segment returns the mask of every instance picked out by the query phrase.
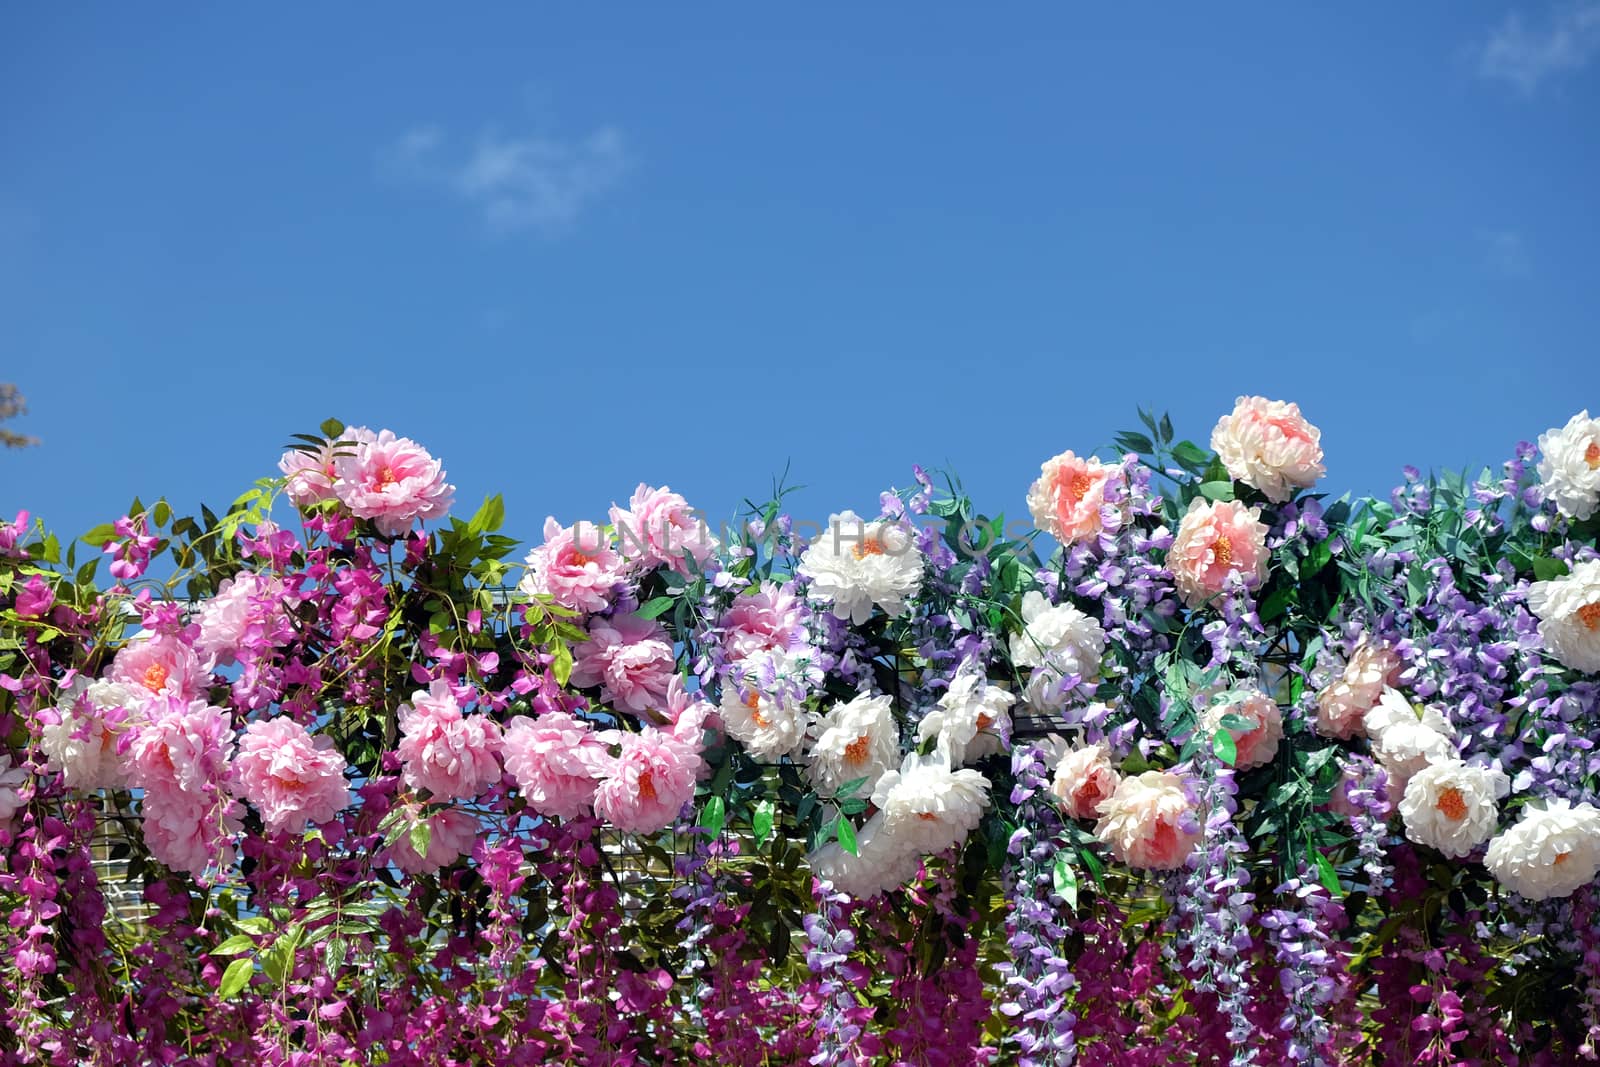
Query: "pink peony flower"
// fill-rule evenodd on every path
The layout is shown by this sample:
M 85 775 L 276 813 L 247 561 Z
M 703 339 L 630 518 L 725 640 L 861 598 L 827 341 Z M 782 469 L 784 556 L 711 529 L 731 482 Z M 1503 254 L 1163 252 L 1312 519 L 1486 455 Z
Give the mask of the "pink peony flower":
M 1296 488 L 1310 488 L 1325 472 L 1319 430 L 1302 416 L 1297 404 L 1271 401 L 1261 397 L 1239 397 L 1232 413 L 1221 418 L 1212 433 L 1211 444 L 1232 478 L 1263 493 L 1270 500 L 1279 503 L 1288 501 Z
M 414 692 L 411 705 L 403 704 L 398 708 L 401 737 L 397 750 L 402 762 L 402 778 L 410 788 L 427 790 L 434 799 L 472 799 L 502 776 L 497 754 L 502 740 L 500 725 L 486 715 L 466 715 L 447 681 L 435 679 L 427 690 Z
M 1236 746 L 1234 769 L 1242 771 L 1265 765 L 1273 759 L 1284 735 L 1281 711 L 1275 701 L 1262 692 L 1253 692 L 1234 702 L 1217 701 L 1207 708 L 1199 722 L 1203 733 L 1202 744 L 1210 745 L 1211 739 L 1222 726 L 1222 719 L 1230 714 L 1250 722 L 1252 726 L 1240 728 L 1229 727 L 1228 732 Z
M 400 835 L 390 847 L 389 857 L 399 869 L 410 875 L 429 874 L 456 861 L 460 856 L 471 851 L 479 829 L 478 821 L 469 813 L 452 807 L 439 810 L 427 816 L 429 837 L 425 856 L 419 856 L 410 840 L 409 827 L 417 820 L 417 807 L 410 806 L 410 817 L 404 820 L 407 830 Z
M 1118 860 L 1135 869 L 1171 870 L 1182 866 L 1201 836 L 1201 829 L 1195 818 L 1192 802 L 1181 778 L 1168 772 L 1148 771 L 1138 775 L 1123 778 L 1110 798 L 1100 805 L 1100 819 L 1094 832 Z
M 663 705 L 671 679 L 676 676 L 676 658 L 667 632 L 656 622 L 631 614 L 593 620 L 590 629 L 590 639 L 575 648 L 571 684 L 578 688 L 600 685 L 604 699 L 618 704 L 639 716 Z
M 124 756 L 124 769 L 131 784 L 144 792 L 141 803 L 144 837 L 155 857 L 168 866 L 206 880 L 231 863 L 241 808 L 226 792 L 234 734 L 229 713 L 200 699 L 185 705 L 167 705 L 131 731 L 133 735 Z
M 216 663 L 226 665 L 234 663 L 241 648 L 256 645 L 279 647 L 292 639 L 293 632 L 283 600 L 284 592 L 280 579 L 243 570 L 234 577 L 221 582 L 216 595 L 200 605 L 196 620 L 200 631 L 195 643 L 196 650 Z
M 603 773 L 609 757 L 606 747 L 589 724 L 563 711 L 550 711 L 536 717 L 516 717 L 509 723 L 504 733 L 503 750 L 506 770 L 516 777 L 523 795 L 533 809 L 542 815 L 569 818 L 587 813 L 592 807 L 599 776 Z
M 1122 778 L 1111 762 L 1105 746 L 1096 744 L 1070 750 L 1063 755 L 1055 770 L 1050 790 L 1060 799 L 1063 810 L 1073 819 L 1093 819 L 1099 817 L 1101 804 L 1112 797 Z
M 553 517 L 547 517 L 544 528 L 545 544 L 531 551 L 526 558 L 527 573 L 519 584 L 520 590 L 528 596 L 549 596 L 555 603 L 578 611 L 597 612 L 607 609 L 624 579 L 625 563 L 598 526 L 582 522 L 563 529 Z
M 1178 532 L 1168 553 L 1168 567 L 1172 571 L 1180 597 L 1188 607 L 1198 607 L 1225 588 L 1233 575 L 1239 575 L 1247 587 L 1256 589 L 1266 577 L 1269 557 L 1266 545 L 1267 527 L 1259 521 L 1261 511 L 1236 501 L 1211 502 L 1196 498 L 1180 522 Z
M 612 505 L 610 516 L 623 557 L 646 568 L 662 563 L 683 574 L 691 573 L 686 559 L 694 559 L 697 569 L 701 569 L 718 544 L 707 526 L 681 495 L 671 492 L 667 486 L 656 489 L 641 483 L 632 495 L 629 511 Z
M 1107 484 L 1118 468 L 1090 457 L 1079 457 L 1069 450 L 1042 463 L 1040 478 L 1032 484 L 1028 494 L 1028 504 L 1036 527 L 1048 533 L 1064 545 L 1069 545 L 1101 533 L 1103 525 L 1102 512 Z
M 352 454 L 339 454 L 334 461 L 334 493 L 356 518 L 370 519 L 382 534 L 393 537 L 406 533 L 416 521 L 444 517 L 453 501 L 454 487 L 446 483 L 441 463 L 410 438 L 398 438 L 387 429 L 370 439 L 360 440 Z M 363 428 L 348 432 L 354 435 L 371 434 Z
M 1366 713 L 1376 706 L 1385 688 L 1398 684 L 1402 666 L 1399 656 L 1389 649 L 1363 641 L 1352 653 L 1339 680 L 1323 690 L 1317 697 L 1316 731 L 1325 736 L 1346 740 L 1365 735 L 1363 720 Z
M 159 702 L 186 705 L 200 696 L 206 673 L 194 651 L 178 637 L 168 634 L 159 634 L 133 640 L 116 654 L 107 673 L 108 680 L 129 687 L 142 709 Z
M 244 732 L 234 764 L 235 792 L 254 804 L 269 830 L 302 831 L 308 821 L 317 824 L 329 822 L 349 803 L 349 788 L 343 776 L 347 761 L 334 749 L 332 738 L 322 734 L 313 738 L 302 725 L 288 718 L 251 722 Z
M 684 806 L 693 798 L 701 760 L 698 747 L 680 740 L 666 731 L 648 728 L 638 733 L 623 732 L 620 736 L 621 754 L 607 761 L 606 772 L 595 793 L 595 812 L 621 830 L 633 833 L 655 833 L 672 825 Z
M 735 599 L 718 622 L 724 651 L 730 660 L 738 661 L 758 652 L 787 653 L 804 645 L 806 640 L 805 614 L 802 602 L 795 596 L 792 584 L 780 584 L 770 581 Z
M 333 488 L 337 479 L 336 462 L 340 456 L 354 453 L 358 446 L 374 442 L 377 436 L 364 426 L 345 430 L 338 438 L 325 442 L 315 451 L 290 450 L 284 453 L 279 462 L 279 468 L 287 478 L 286 491 L 292 503 L 301 508 L 308 508 L 318 503 L 338 499 Z

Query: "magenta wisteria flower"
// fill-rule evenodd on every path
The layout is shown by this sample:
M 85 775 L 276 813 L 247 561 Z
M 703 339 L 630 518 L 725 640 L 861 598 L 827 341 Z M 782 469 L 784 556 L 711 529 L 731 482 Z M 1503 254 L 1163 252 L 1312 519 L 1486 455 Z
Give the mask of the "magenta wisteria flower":
M 1199 606 L 1223 591 L 1235 576 L 1248 588 L 1255 589 L 1266 578 L 1270 555 L 1266 545 L 1267 527 L 1260 521 L 1261 511 L 1236 501 L 1208 501 L 1196 498 L 1182 519 L 1168 555 L 1168 567 L 1172 571 L 1180 597 L 1191 608 Z
M 402 779 L 413 789 L 427 790 L 434 799 L 472 799 L 502 776 L 498 755 L 503 734 L 498 723 L 484 714 L 466 714 L 451 685 L 443 679 L 435 679 L 427 689 L 414 692 L 411 703 L 400 705 L 398 712 L 401 735 L 397 750 L 402 762 Z
M 571 683 L 579 687 L 600 686 L 603 698 L 637 715 L 659 708 L 664 704 L 670 682 L 676 672 L 676 657 L 665 630 L 657 621 L 641 618 L 637 613 L 594 619 L 589 626 L 589 640 L 575 647 Z
M 582 522 L 564 528 L 552 517 L 547 517 L 544 526 L 545 543 L 531 551 L 526 558 L 527 571 L 518 587 L 528 596 L 548 596 L 557 604 L 577 611 L 601 612 L 610 606 L 625 578 L 628 565 L 600 526 Z
M 690 573 L 689 560 L 693 561 L 695 570 L 702 570 L 717 546 L 717 541 L 700 515 L 682 497 L 665 486 L 655 489 L 641 482 L 631 497 L 627 511 L 613 504 L 610 510 L 610 519 L 623 557 L 636 566 L 647 567 L 662 563 L 682 574 Z
M 392 537 L 403 535 L 418 521 L 445 517 L 453 501 L 454 487 L 446 482 L 441 463 L 410 438 L 399 438 L 386 429 L 369 438 L 364 428 L 348 431 L 358 441 L 352 453 L 341 452 L 334 457 L 334 493 L 354 517 L 371 520 L 380 533 Z
M 1325 472 L 1319 429 L 1307 421 L 1296 404 L 1270 400 L 1257 396 L 1240 396 L 1232 413 L 1221 418 L 1212 432 L 1211 445 L 1233 479 L 1262 492 L 1269 500 L 1279 503 L 1288 501 L 1296 489 L 1311 488 Z
M 524 716 L 513 719 L 505 729 L 502 745 L 505 769 L 517 779 L 518 785 L 529 806 L 542 815 L 571 818 L 591 811 L 597 785 L 609 757 L 606 744 L 589 724 L 564 711 L 552 710 L 535 717 Z
M 604 773 L 596 789 L 594 803 L 596 813 L 621 830 L 637 833 L 655 833 L 670 826 L 694 794 L 701 759 L 698 748 L 663 730 L 646 728 L 638 733 L 623 732 L 616 738 L 620 754 L 607 760 Z
M 349 803 L 349 790 L 344 778 L 345 758 L 334 748 L 333 738 L 325 734 L 313 737 L 301 724 L 286 718 L 250 722 L 242 734 L 233 766 L 235 791 L 257 809 L 269 830 L 301 831 L 307 822 L 318 824 L 329 822 Z

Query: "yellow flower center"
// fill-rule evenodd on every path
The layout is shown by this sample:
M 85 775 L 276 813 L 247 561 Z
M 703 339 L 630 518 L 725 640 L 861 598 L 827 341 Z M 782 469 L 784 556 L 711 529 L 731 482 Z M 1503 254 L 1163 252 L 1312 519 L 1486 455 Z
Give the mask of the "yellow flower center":
M 1224 566 L 1230 566 L 1233 560 L 1233 551 L 1231 543 L 1227 537 L 1219 537 L 1212 545 L 1215 560 L 1217 564 Z
M 875 536 L 870 536 L 862 539 L 851 549 L 855 558 L 859 560 L 863 559 L 870 555 L 883 555 L 885 550 L 880 539 Z
M 578 551 L 574 550 L 571 554 L 570 561 L 571 565 L 578 567 L 582 567 L 594 561 L 592 558 Z
M 1576 614 L 1585 627 L 1592 631 L 1600 629 L 1600 601 L 1596 601 L 1579 608 Z
M 142 678 L 142 684 L 149 690 L 154 693 L 160 692 L 166 684 L 170 676 L 170 670 L 165 664 L 155 663 L 148 666 Z
M 989 729 L 993 724 L 994 720 L 988 713 L 980 713 L 977 719 L 976 725 L 980 731 Z
M 760 711 L 760 695 L 754 691 L 743 698 L 743 704 L 750 710 L 752 722 L 759 727 L 764 728 L 770 725 L 769 719 Z
M 1467 815 L 1467 805 L 1460 790 L 1454 787 L 1449 787 L 1442 791 L 1436 801 L 1435 806 L 1437 810 L 1453 821 L 1459 821 Z
M 931 812 L 921 812 L 917 813 L 917 819 L 927 822 L 937 822 L 939 817 L 936 813 Z

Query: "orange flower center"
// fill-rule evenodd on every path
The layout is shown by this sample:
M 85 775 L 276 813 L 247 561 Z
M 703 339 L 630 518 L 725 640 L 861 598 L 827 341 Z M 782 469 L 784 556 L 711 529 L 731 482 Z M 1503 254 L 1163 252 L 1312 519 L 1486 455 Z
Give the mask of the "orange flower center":
M 383 467 L 378 470 L 375 485 L 376 489 L 381 490 L 395 484 L 399 480 L 391 467 Z
M 1600 469 L 1600 441 L 1591 441 L 1587 447 L 1584 454 L 1584 459 L 1587 465 L 1592 469 Z
M 1233 551 L 1231 543 L 1227 537 L 1220 537 L 1213 543 L 1212 547 L 1216 563 L 1223 566 L 1231 566 L 1233 559 Z
M 638 794 L 641 799 L 652 801 L 657 800 L 657 794 L 653 782 L 653 771 L 645 770 L 640 773 L 638 780 Z
M 155 663 L 146 668 L 142 680 L 142 684 L 153 693 L 160 692 L 166 684 L 170 676 L 170 670 L 165 664 Z
M 857 560 L 863 559 L 870 555 L 883 555 L 885 550 L 880 539 L 875 536 L 862 538 L 852 549 L 852 553 Z
M 931 812 L 921 812 L 917 813 L 917 819 L 927 822 L 937 822 L 939 817 L 936 813 Z
M 1467 815 L 1467 805 L 1461 791 L 1454 787 L 1448 787 L 1438 797 L 1435 804 L 1437 810 L 1453 821 L 1459 821 Z
M 760 694 L 753 691 L 743 698 L 743 703 L 751 712 L 751 719 L 756 726 L 764 728 L 770 725 L 769 719 L 759 710 Z
M 1570 853 L 1564 850 L 1556 855 L 1553 862 L 1556 866 L 1564 863 L 1569 859 Z
M 1081 502 L 1093 486 L 1093 481 L 1086 472 L 1075 472 L 1066 481 L 1066 491 L 1073 502 Z
M 862 735 L 847 745 L 844 753 L 846 762 L 852 765 L 859 765 L 866 760 L 870 746 L 870 736 Z
M 1577 612 L 1578 617 L 1585 627 L 1592 631 L 1600 629 L 1600 600 L 1580 607 Z
M 977 727 L 980 731 L 989 729 L 993 725 L 994 719 L 986 713 L 980 713 L 977 719 Z
M 578 551 L 574 550 L 571 554 L 570 561 L 572 566 L 582 567 L 594 561 L 592 558 Z

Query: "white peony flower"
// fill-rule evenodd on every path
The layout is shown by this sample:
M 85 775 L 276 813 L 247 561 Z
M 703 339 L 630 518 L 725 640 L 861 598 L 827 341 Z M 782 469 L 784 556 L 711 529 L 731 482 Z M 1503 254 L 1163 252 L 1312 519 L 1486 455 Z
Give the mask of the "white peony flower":
M 867 522 L 850 510 L 830 516 L 829 526 L 804 550 L 798 570 L 811 580 L 810 592 L 818 599 L 829 602 L 833 615 L 860 624 L 868 620 L 875 604 L 891 616 L 900 615 L 920 587 L 924 569 L 923 557 L 916 545 L 916 532 L 903 524 L 880 521 Z
M 1399 806 L 1407 837 L 1412 841 L 1431 846 L 1454 858 L 1463 858 L 1490 838 L 1495 829 L 1498 817 L 1497 801 L 1509 791 L 1508 777 L 1498 770 L 1469 765 L 1458 759 L 1447 759 L 1434 762 L 1416 772 L 1405 787 Z
M 1600 875 L 1600 811 L 1587 802 L 1575 806 L 1565 799 L 1551 799 L 1544 808 L 1525 807 L 1518 822 L 1491 840 L 1483 861 L 1493 876 L 1505 887 L 1533 901 L 1568 896 Z
M 854 856 L 833 841 L 821 846 L 808 857 L 808 863 L 814 876 L 832 883 L 836 890 L 858 898 L 867 898 L 901 887 L 917 876 L 923 857 L 885 830 L 885 814 L 880 811 L 871 818 L 857 834 L 857 852 Z
M 789 686 L 780 684 L 768 690 L 761 687 L 761 672 L 750 672 L 736 685 L 731 679 L 723 682 L 720 709 L 726 732 L 740 742 L 753 757 L 764 762 L 775 762 L 783 757 L 797 754 L 805 738 L 805 718 L 802 706 Z
M 925 742 L 934 737 L 949 754 L 952 765 L 961 766 L 1007 749 L 1010 743 L 1011 721 L 1009 710 L 1016 700 L 1015 694 L 988 683 L 982 671 L 968 663 L 958 671 L 934 710 L 930 711 L 919 725 L 919 741 Z
M 43 726 L 39 745 L 46 755 L 48 769 L 61 772 L 66 784 L 72 788 L 88 790 L 125 788 L 128 782 L 117 753 L 118 738 L 127 725 L 124 719 L 106 716 L 106 711 L 138 707 L 139 695 L 130 687 L 104 680 L 91 681 L 80 674 L 62 694 L 56 707 L 61 722 Z
M 845 785 L 858 779 L 865 781 L 848 795 L 866 797 L 884 773 L 894 767 L 900 754 L 898 732 L 892 711 L 892 699 L 887 696 L 860 695 L 846 703 L 837 705 L 817 723 L 818 735 L 810 750 L 808 772 L 820 796 L 833 797 Z
M 1325 472 L 1319 429 L 1305 419 L 1296 404 L 1256 397 L 1238 397 L 1234 411 L 1220 419 L 1211 435 L 1211 446 L 1233 479 L 1261 491 L 1269 499 L 1280 504 L 1289 500 L 1296 488 L 1311 488 Z
M 1021 612 L 1025 630 L 1010 637 L 1010 650 L 1013 663 L 1018 666 L 1040 668 L 1030 677 L 1025 696 L 1030 706 L 1041 709 L 1060 704 L 1056 692 L 1062 679 L 1070 674 L 1079 676 L 1081 681 L 1090 682 L 1098 678 L 1107 637 L 1098 622 L 1070 604 L 1053 605 L 1037 590 L 1024 595 Z
M 1566 576 L 1532 583 L 1528 597 L 1529 610 L 1540 619 L 1538 631 L 1546 649 L 1557 661 L 1568 667 L 1588 673 L 1600 673 L 1600 559 L 1576 564 Z
M 1553 501 L 1561 514 L 1579 520 L 1588 519 L 1600 503 L 1600 419 L 1591 419 L 1585 410 L 1573 416 L 1560 430 L 1552 428 L 1539 436 L 1538 445 L 1541 455 L 1537 468 L 1547 499 Z
M 872 793 L 872 802 L 885 816 L 884 830 L 915 852 L 926 855 L 937 854 L 963 841 L 978 824 L 989 803 L 989 782 L 978 770 L 952 770 L 947 753 L 936 751 L 926 756 L 908 754 L 900 768 L 882 775 Z
M 1454 729 L 1440 710 L 1433 706 L 1410 703 L 1400 691 L 1391 687 L 1386 687 L 1379 696 L 1377 702 L 1363 717 L 1363 727 L 1368 737 L 1376 739 L 1392 726 L 1423 726 L 1448 738 L 1454 737 Z
M 1387 795 L 1393 800 L 1403 793 L 1411 776 L 1433 762 L 1456 759 L 1455 730 L 1436 707 L 1409 704 L 1398 690 L 1389 688 L 1379 698 L 1379 703 L 1364 716 L 1363 724 L 1371 740 L 1373 755 L 1388 774 Z
M 11 755 L 7 754 L 0 754 L 0 828 L 6 827 L 23 804 L 20 792 L 28 780 L 28 772 L 22 767 L 12 767 Z

